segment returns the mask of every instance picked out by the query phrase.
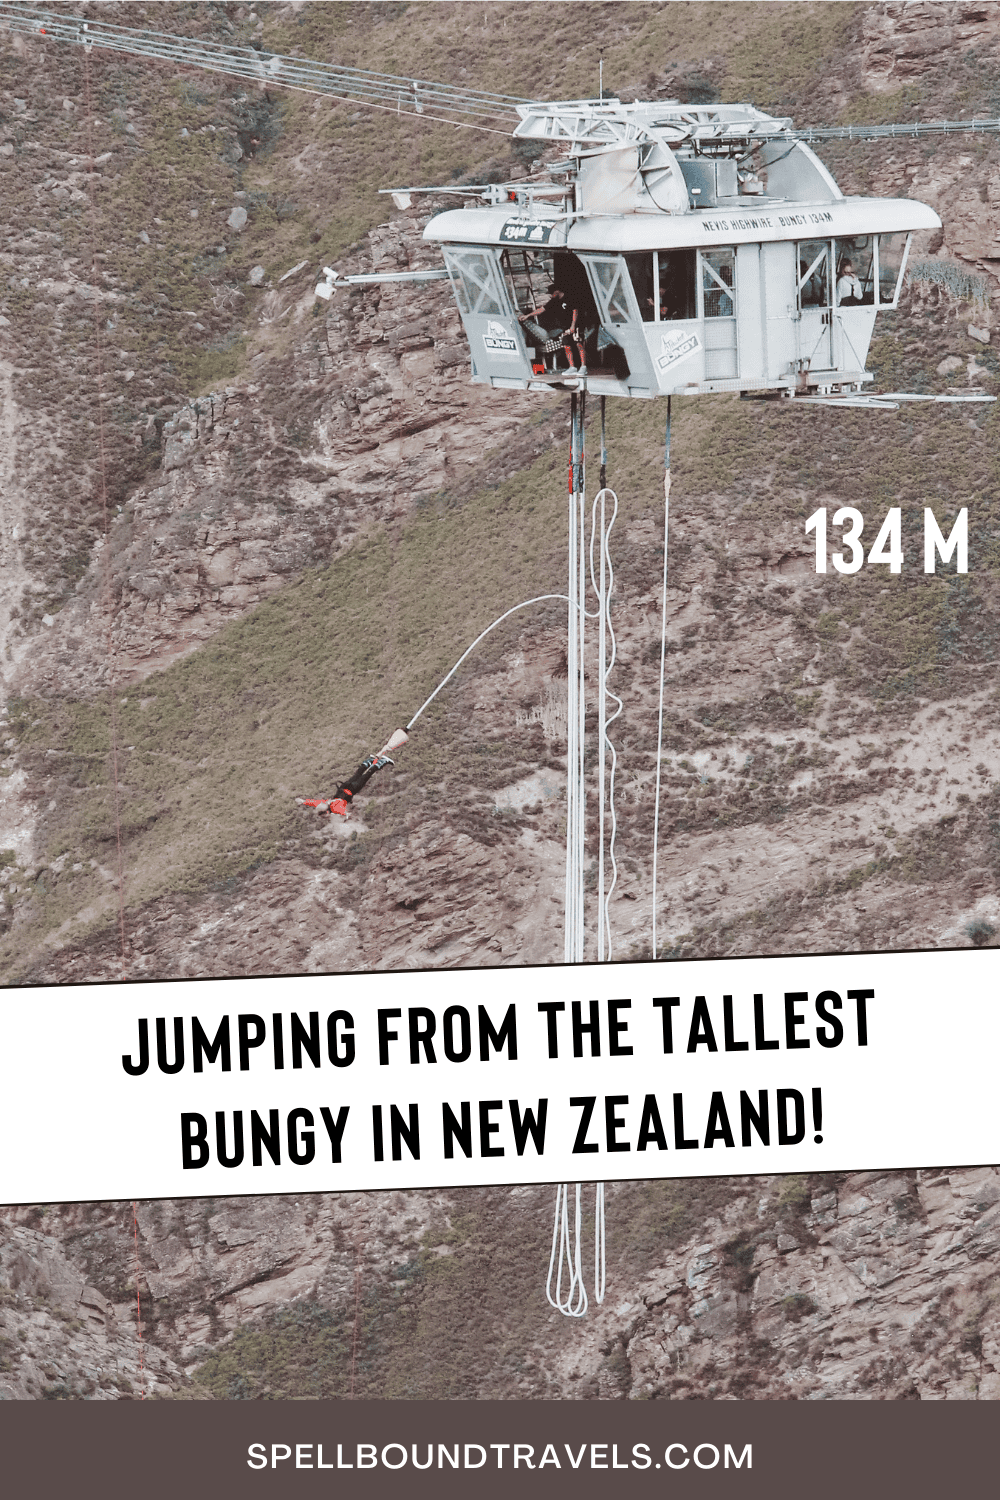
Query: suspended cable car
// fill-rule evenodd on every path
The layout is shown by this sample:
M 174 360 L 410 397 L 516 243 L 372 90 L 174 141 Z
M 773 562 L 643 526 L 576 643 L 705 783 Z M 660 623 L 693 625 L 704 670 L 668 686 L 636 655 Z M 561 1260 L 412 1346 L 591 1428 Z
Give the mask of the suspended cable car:
M 742 104 L 689 107 L 676 102 L 627 104 L 607 99 L 516 105 L 520 120 L 513 137 L 566 144 L 566 155 L 533 181 L 465 188 L 390 189 L 397 205 L 405 207 L 414 193 L 460 192 L 469 202 L 431 218 L 423 239 L 441 246 L 470 349 L 472 382 L 501 389 L 589 388 L 593 393 L 641 398 L 726 392 L 851 399 L 851 405 L 875 378 L 864 368 L 877 314 L 897 307 L 913 234 L 942 225 L 934 209 L 914 200 L 847 196 L 790 122 Z M 377 275 L 339 278 L 330 270 L 316 292 L 328 298 L 336 283 L 385 280 Z M 431 280 L 444 272 L 395 273 L 394 279 Z
M 56 13 L 14 0 L 0 0 L 0 20 L 12 32 L 154 58 L 366 105 L 374 109 L 498 135 L 515 118 L 514 138 L 566 145 L 565 156 L 532 181 L 482 187 L 387 189 L 402 208 L 414 192 L 457 193 L 484 205 L 439 213 L 426 227 L 424 238 L 443 247 L 446 270 L 342 277 L 329 268 L 315 291 L 329 299 L 336 284 L 451 279 L 469 343 L 473 381 L 500 389 L 543 390 L 556 383 L 638 398 L 736 391 L 885 407 L 896 401 L 863 394 L 872 377 L 864 368 L 877 312 L 896 307 L 913 232 L 941 227 L 934 209 L 915 201 L 846 197 L 807 141 L 1000 132 L 998 119 L 794 129 L 790 119 L 766 114 L 747 104 L 688 106 L 674 101 L 625 104 L 611 97 L 548 103 L 188 38 Z M 541 311 L 553 285 L 575 317 L 569 330 Z

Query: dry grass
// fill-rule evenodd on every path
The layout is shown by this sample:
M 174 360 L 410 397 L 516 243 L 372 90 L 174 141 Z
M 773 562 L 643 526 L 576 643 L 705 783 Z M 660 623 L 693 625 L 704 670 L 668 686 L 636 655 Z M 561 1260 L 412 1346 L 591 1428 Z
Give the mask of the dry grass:
M 290 805 L 295 794 L 317 794 L 412 713 L 472 638 L 514 601 L 562 588 L 563 454 L 546 452 L 526 472 L 494 488 L 432 500 L 390 535 L 378 535 L 290 586 L 118 705 L 127 898 L 132 906 L 172 891 L 194 892 L 268 861 L 298 829 Z M 784 535 L 802 552 L 801 523 L 838 454 L 854 453 L 847 499 L 876 521 L 890 502 L 905 505 L 905 572 L 886 597 L 882 570 L 827 578 L 805 611 L 777 596 L 743 608 L 785 611 L 800 642 L 774 691 L 746 703 L 720 704 L 697 730 L 698 743 L 722 745 L 735 730 L 807 724 L 817 699 L 802 687 L 794 661 L 825 650 L 824 672 L 847 689 L 883 700 L 948 691 L 995 654 L 993 451 L 985 443 L 996 417 L 988 415 L 977 446 L 950 410 L 925 413 L 923 452 L 934 451 L 941 492 L 953 477 L 944 517 L 960 502 L 971 504 L 975 573 L 925 578 L 918 532 L 927 494 L 925 458 L 912 450 L 909 418 L 812 410 L 797 414 L 731 398 L 674 402 L 675 500 L 670 569 L 680 588 L 720 506 L 734 518 L 709 546 L 716 575 L 710 598 L 724 626 L 741 560 L 722 546 L 727 536 Z M 35 918 L 6 935 L 3 963 L 12 974 L 41 936 L 67 922 L 106 920 L 114 901 L 110 885 L 88 862 L 112 866 L 114 831 L 107 703 L 40 703 L 24 704 L 18 721 L 21 763 L 59 792 L 59 818 L 49 822 L 47 860 L 68 850 L 85 870 L 48 878 L 35 898 Z M 404 757 L 411 780 L 406 798 L 379 797 L 370 824 L 381 840 L 403 826 L 412 798 L 457 801 L 516 779 L 539 752 L 520 734 L 478 743 L 464 686 L 492 670 L 530 622 L 515 618 L 495 634 L 426 716 Z M 663 403 L 620 402 L 609 411 L 610 474 L 625 504 L 620 524 L 619 579 L 626 596 L 649 590 L 659 562 L 626 536 L 631 526 L 657 516 L 662 456 Z M 741 823 L 790 813 L 787 784 L 801 767 L 795 756 L 770 763 L 765 754 L 749 778 L 726 791 L 719 821 Z M 667 826 L 685 827 L 694 811 L 686 776 L 679 771 L 664 784 Z M 671 658 L 672 693 L 687 693 L 684 652 Z M 540 608 L 529 629 L 560 625 L 561 605 Z M 768 453 L 771 466 L 746 486 L 747 456 Z M 624 756 L 646 740 L 633 704 Z M 668 743 L 685 750 L 693 730 L 668 723 Z

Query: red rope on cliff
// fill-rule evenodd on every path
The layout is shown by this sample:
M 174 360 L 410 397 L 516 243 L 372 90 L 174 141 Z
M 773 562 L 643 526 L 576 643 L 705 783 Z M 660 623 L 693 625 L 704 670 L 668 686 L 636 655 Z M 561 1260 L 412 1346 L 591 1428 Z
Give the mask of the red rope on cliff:
M 93 117 L 89 52 L 85 49 L 84 60 L 87 119 L 87 146 L 92 238 L 92 278 L 94 297 L 99 453 L 104 544 L 103 566 L 106 604 L 108 617 L 107 656 L 109 667 L 109 699 L 119 906 L 122 982 L 127 978 L 127 952 L 124 907 L 124 880 L 118 766 L 118 720 L 115 696 L 115 663 L 112 636 L 113 625 L 110 562 L 110 543 L 107 489 L 107 461 L 103 409 L 103 378 L 100 300 L 98 294 L 98 274 L 96 220 L 96 201 L 94 183 L 95 166 L 92 135 Z
M 134 1255 L 137 1311 L 137 1326 L 139 1361 L 140 1399 L 145 1400 L 144 1359 L 139 1282 L 140 1270 L 138 1253 L 136 1204 L 133 1200 Z
M 350 1399 L 355 1399 L 355 1386 L 356 1364 L 360 1325 L 360 1309 L 362 1274 L 361 1241 L 359 1228 L 356 1219 L 355 1226 L 355 1305 L 352 1340 L 351 1371 Z
M 115 696 L 115 664 L 112 634 L 113 627 L 109 523 L 107 493 L 107 460 L 103 408 L 103 371 L 100 300 L 98 295 L 97 224 L 97 209 L 94 185 L 93 112 L 89 53 L 85 48 L 84 63 L 87 118 L 86 130 L 91 217 L 92 265 L 91 274 L 94 296 L 99 456 L 104 547 L 103 567 L 105 600 L 108 618 L 107 653 L 109 668 L 109 699 L 118 885 L 122 983 L 127 978 L 127 952 L 124 907 L 124 879 L 118 767 L 118 720 Z M 140 1399 L 145 1401 L 144 1351 L 143 1347 L 136 1205 L 134 1200 L 132 1204 L 139 1368 Z

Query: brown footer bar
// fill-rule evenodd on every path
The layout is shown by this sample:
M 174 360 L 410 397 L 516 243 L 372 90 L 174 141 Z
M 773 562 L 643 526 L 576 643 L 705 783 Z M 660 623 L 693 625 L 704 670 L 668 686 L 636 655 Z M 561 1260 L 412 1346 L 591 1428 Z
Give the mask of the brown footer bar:
M 493 1497 L 519 1492 L 557 1497 L 653 1495 L 769 1497 L 806 1495 L 811 1500 L 987 1494 L 995 1484 L 996 1408 L 992 1403 L 772 1402 L 361 1402 L 3 1404 L 0 1408 L 0 1470 L 6 1494 L 51 1497 L 91 1494 L 196 1500 L 206 1497 L 336 1494 L 354 1497 Z

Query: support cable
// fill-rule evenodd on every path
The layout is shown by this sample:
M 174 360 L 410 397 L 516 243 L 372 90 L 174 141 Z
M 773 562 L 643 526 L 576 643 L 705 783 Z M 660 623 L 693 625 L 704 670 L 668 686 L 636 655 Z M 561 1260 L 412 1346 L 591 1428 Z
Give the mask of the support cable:
M 577 781 L 575 775 L 577 755 L 577 728 L 576 697 L 578 689 L 577 634 L 575 626 L 576 592 L 576 529 L 575 460 L 577 396 L 574 392 L 571 396 L 570 442 L 568 468 L 568 483 L 567 674 L 567 771 L 566 794 L 566 851 L 564 905 L 564 962 L 574 962 L 575 953 L 575 842 Z
M 666 625 L 669 506 L 671 478 L 671 398 L 668 394 L 665 442 L 664 504 L 663 561 L 661 624 L 661 640 L 655 796 L 652 875 L 652 956 L 654 960 L 658 957 L 657 938 L 657 872 L 659 815 L 661 778 L 665 677 Z
M 0 18 L 12 33 L 98 47 L 227 74 L 266 86 L 274 84 L 287 88 L 462 127 L 507 135 L 510 131 L 426 114 L 427 104 L 459 114 L 516 121 L 517 107 L 535 102 L 523 97 L 453 87 L 435 82 L 315 62 L 310 59 L 273 54 L 255 46 L 237 47 L 144 29 L 127 28 L 47 10 L 12 0 L 0 0 Z M 749 130 L 735 127 L 714 138 L 749 149 L 768 140 L 814 143 L 832 140 L 862 141 L 958 134 L 1000 134 L 1000 118 L 963 119 L 792 129 L 781 121 L 755 123 Z M 710 138 L 696 131 L 701 141 Z
M 310 59 L 273 54 L 253 47 L 237 47 L 145 29 L 125 28 L 101 21 L 56 13 L 12 0 L 0 0 L 0 19 L 12 33 L 107 50 L 229 75 L 262 86 L 278 86 L 399 114 L 417 115 L 428 121 L 508 136 L 517 119 L 517 105 L 531 103 L 526 99 L 366 70 L 321 63 Z M 473 118 L 458 120 L 427 113 L 428 107 Z M 510 122 L 504 130 L 480 122 L 491 118 L 496 122 Z
M 577 784 L 576 829 L 577 860 L 576 865 L 576 925 L 577 931 L 574 962 L 583 962 L 585 955 L 585 911 L 584 866 L 586 847 L 586 788 L 585 773 L 586 751 L 585 725 L 586 709 L 585 628 L 586 575 L 587 565 L 585 544 L 586 504 L 585 435 L 586 392 L 580 391 L 577 404 L 576 529 L 577 533 L 576 546 L 577 572 L 576 587 L 577 609 L 575 617 L 578 637 L 577 658 L 578 669 L 577 720 L 577 742 L 578 752 L 575 773 Z

